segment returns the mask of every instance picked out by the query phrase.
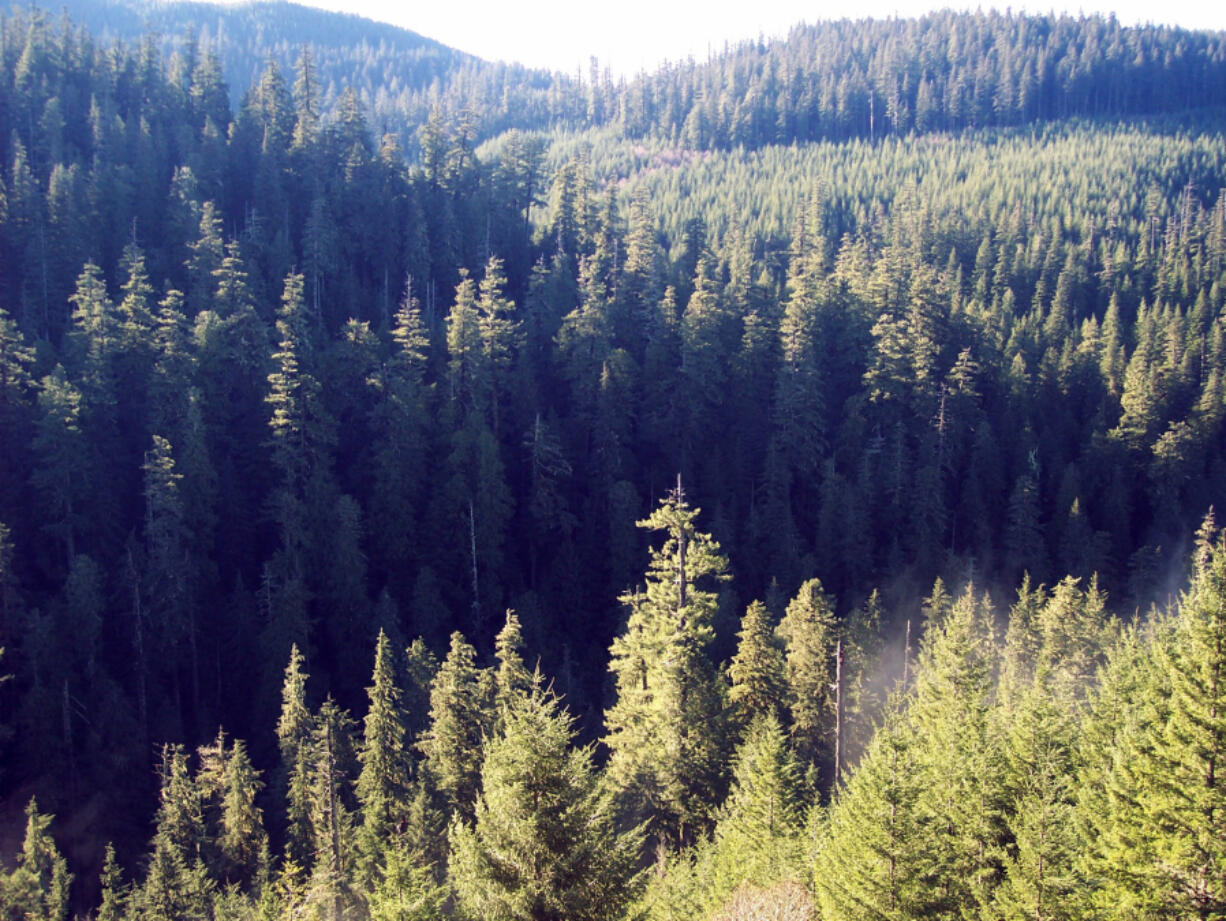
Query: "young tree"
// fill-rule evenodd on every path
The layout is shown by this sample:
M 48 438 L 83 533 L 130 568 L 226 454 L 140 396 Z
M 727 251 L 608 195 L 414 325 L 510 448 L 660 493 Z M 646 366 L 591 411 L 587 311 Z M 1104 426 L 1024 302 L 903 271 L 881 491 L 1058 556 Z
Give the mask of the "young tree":
M 475 665 L 475 651 L 457 631 L 452 634 L 450 651 L 435 675 L 430 692 L 430 725 L 418 743 L 432 776 L 451 809 L 470 816 L 479 788 L 482 743 L 492 726 L 491 701 L 493 686 L 489 673 Z
M 35 799 L 31 799 L 25 811 L 27 819 L 25 836 L 15 869 L 9 874 L 0 873 L 0 908 L 6 917 L 34 921 L 64 921 L 67 917 L 70 888 L 73 877 L 49 832 L 49 827 L 54 816 L 39 814 Z
M 299 867 L 309 867 L 314 851 L 310 817 L 310 777 L 315 720 L 306 703 L 305 687 L 307 676 L 303 670 L 304 659 L 298 647 L 293 645 L 285 672 L 280 716 L 276 727 L 281 758 L 282 786 L 285 798 L 287 827 L 286 856 Z
M 391 644 L 382 629 L 378 636 L 372 685 L 367 689 L 370 703 L 365 720 L 364 739 L 358 756 L 361 766 L 355 789 L 362 814 L 362 824 L 359 834 L 363 875 L 369 883 L 378 878 L 398 823 L 402 821 L 408 809 L 410 764 L 406 734 L 406 719 L 401 703 L 401 691 L 397 684 L 394 657 Z
M 496 638 L 496 656 L 498 665 L 494 675 L 495 701 L 500 713 L 518 697 L 529 690 L 532 684 L 532 675 L 527 669 L 522 658 L 523 638 L 518 616 L 513 611 L 507 610 L 505 624 Z
M 450 871 L 460 905 L 467 914 L 495 921 L 598 921 L 617 918 L 635 886 L 634 866 L 641 843 L 640 832 L 617 833 L 613 822 L 612 803 L 594 768 L 591 748 L 571 748 L 574 731 L 555 694 L 544 688 L 538 672 L 529 691 L 513 697 L 505 710 L 502 731 L 487 743 L 473 825 L 457 821 L 452 825 Z
M 758 600 L 749 605 L 742 620 L 737 651 L 728 669 L 731 684 L 729 698 L 742 724 L 747 727 L 758 718 L 770 716 L 779 719 L 785 704 L 785 663 L 783 653 L 772 629 L 771 618 L 766 606 Z
M 784 617 L 776 630 L 785 645 L 785 671 L 788 707 L 791 718 L 789 730 L 797 755 L 806 766 L 816 767 L 830 750 L 835 701 L 832 693 L 835 628 L 833 600 L 823 589 L 819 579 L 805 581 L 794 599 L 789 603 Z
M 866 917 L 889 919 L 916 919 L 924 917 L 931 900 L 926 877 L 928 861 L 916 806 L 923 782 L 919 772 L 913 734 L 898 711 L 896 702 L 866 750 L 859 766 L 830 806 L 828 818 L 819 828 L 813 883 L 822 918 L 832 921 L 849 921 Z

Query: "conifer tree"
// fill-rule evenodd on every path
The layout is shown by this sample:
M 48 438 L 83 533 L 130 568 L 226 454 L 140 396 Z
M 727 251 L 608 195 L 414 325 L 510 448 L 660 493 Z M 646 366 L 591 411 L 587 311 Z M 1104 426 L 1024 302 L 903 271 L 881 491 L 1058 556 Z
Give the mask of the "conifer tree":
M 805 766 L 816 766 L 831 749 L 830 733 L 833 727 L 834 703 L 831 687 L 834 677 L 832 668 L 835 625 L 832 599 L 825 593 L 819 580 L 805 581 L 776 630 L 785 645 L 785 675 L 790 723 L 789 732 L 798 757 Z
M 286 856 L 300 868 L 310 867 L 314 849 L 310 818 L 310 778 L 315 721 L 306 703 L 305 687 L 307 677 L 303 670 L 303 656 L 295 644 L 291 649 L 282 691 L 282 705 L 277 727 L 286 810 L 287 829 Z
M 8 917 L 33 921 L 66 921 L 69 904 L 70 888 L 73 877 L 48 830 L 54 816 L 40 814 L 35 800 L 31 799 L 26 808 L 26 829 L 22 847 L 15 869 L 9 874 L 0 873 L 0 907 Z
M 221 792 L 222 797 L 220 831 L 217 848 L 224 862 L 224 879 L 251 888 L 258 884 L 260 874 L 266 868 L 268 842 L 263 823 L 262 811 L 256 804 L 260 792 L 264 786 L 247 753 L 245 742 L 236 739 L 226 760 Z
M 113 843 L 108 842 L 105 848 L 103 864 L 100 874 L 100 885 L 101 891 L 99 907 L 95 916 L 96 921 L 121 921 L 128 916 L 128 901 L 130 897 L 130 888 L 124 884 L 121 870 L 116 859 Z
M 762 886 L 800 872 L 802 834 L 805 823 L 802 771 L 789 747 L 787 736 L 775 714 L 756 715 L 735 757 L 731 790 L 719 813 L 714 833 L 714 879 L 727 894 L 745 880 Z
M 404 472 L 420 470 L 425 460 L 427 413 L 426 400 L 431 386 L 425 380 L 429 341 L 418 301 L 407 291 L 393 319 L 392 337 L 395 344 L 393 354 L 381 370 L 368 378 L 367 383 L 378 395 L 370 411 L 373 440 L 373 494 L 379 500 L 369 504 L 367 513 L 374 533 L 382 535 L 371 551 L 377 565 L 380 561 L 396 587 L 410 570 L 424 479 Z M 402 603 L 408 598 L 408 585 L 395 595 Z
M 1074 802 L 1074 774 L 1072 745 L 1077 715 L 1068 708 L 1067 700 L 1056 697 L 1045 685 L 1046 672 L 1042 668 L 1035 682 L 1012 713 L 1006 740 L 1010 806 L 1008 820 L 1010 843 L 1003 861 L 1004 876 L 994 895 L 995 910 L 1007 921 L 1045 917 L 1070 917 L 1078 914 L 1080 891 L 1086 885 L 1074 872 L 1078 843 L 1073 818 Z
M 388 850 L 382 875 L 368 896 L 368 905 L 371 921 L 440 921 L 446 916 L 444 910 L 449 890 L 436 881 L 432 867 L 422 864 L 415 855 L 396 845 Z
M 783 653 L 776 640 L 767 608 L 759 601 L 754 601 L 746 610 L 738 637 L 738 648 L 728 670 L 731 681 L 729 700 L 736 709 L 742 725 L 748 726 L 758 718 L 770 716 L 778 720 L 785 705 L 785 662 Z
M 418 743 L 432 776 L 451 809 L 470 816 L 479 787 L 482 743 L 492 725 L 491 698 L 493 687 L 489 674 L 475 665 L 475 651 L 457 631 L 452 635 L 450 649 L 432 681 L 430 695 L 430 725 Z
M 916 815 L 927 831 L 924 847 L 932 857 L 927 873 L 933 911 L 956 913 L 988 904 L 1000 867 L 1005 815 L 1002 799 L 1003 750 L 995 721 L 991 717 L 997 663 L 991 604 L 969 587 L 948 608 L 946 615 L 931 618 L 917 664 L 915 698 L 907 711 L 920 744 L 916 749 L 923 785 L 915 803 Z
M 315 849 L 309 901 L 333 921 L 339 921 L 357 898 L 353 882 L 355 849 L 352 806 L 349 800 L 354 753 L 352 747 L 352 719 L 329 696 L 321 706 L 316 718 L 312 748 L 310 821 Z
M 617 918 L 634 887 L 634 865 L 642 837 L 636 832 L 616 834 L 610 797 L 597 779 L 590 748 L 571 748 L 574 731 L 555 694 L 544 688 L 538 672 L 528 692 L 515 696 L 505 709 L 502 729 L 487 744 L 473 825 L 458 820 L 452 825 L 450 871 L 460 905 L 467 914 L 496 921 L 554 921 Z
M 164 746 L 162 755 L 160 800 L 155 834 L 147 874 L 136 900 L 139 916 L 156 921 L 170 921 L 175 918 L 204 919 L 210 916 L 213 887 L 204 862 L 205 830 L 200 790 L 189 772 L 186 753 L 181 746 Z
M 360 838 L 363 876 L 370 883 L 377 878 L 387 852 L 392 845 L 395 829 L 407 813 L 409 796 L 409 757 L 401 690 L 398 686 L 392 646 L 382 629 L 378 636 L 372 685 L 367 689 L 370 703 L 365 720 L 364 738 L 358 757 L 362 766 L 354 789 L 363 814 Z
M 617 683 L 617 700 L 605 715 L 606 743 L 612 751 L 608 770 L 611 781 L 624 792 L 630 812 L 655 821 L 654 833 L 671 840 L 684 841 L 708 821 L 711 803 L 719 796 L 723 755 L 724 691 L 706 652 L 714 635 L 712 623 L 717 601 L 713 586 L 726 577 L 727 561 L 710 535 L 698 532 L 695 523 L 699 510 L 689 506 L 679 485 L 639 527 L 667 534 L 664 546 L 652 550 L 645 591 L 621 596 L 629 611 L 625 632 L 614 641 L 610 666 Z
M 484 412 L 489 394 L 490 371 L 483 338 L 482 319 L 478 308 L 476 283 L 461 269 L 461 279 L 456 288 L 455 299 L 446 321 L 449 379 L 449 398 L 466 411 Z
M 825 823 L 819 827 L 813 883 L 822 918 L 832 921 L 849 921 L 866 917 L 889 919 L 916 919 L 925 917 L 932 900 L 928 875 L 929 856 L 916 806 L 924 782 L 916 758 L 914 736 L 894 704 L 844 788 L 838 791 Z
M 496 436 L 499 432 L 513 363 L 521 341 L 520 324 L 514 317 L 514 305 L 503 293 L 507 283 L 502 260 L 492 256 L 487 263 L 479 288 L 477 304 L 481 342 L 485 353 L 485 365 L 488 370 L 490 425 Z
M 76 556 L 77 537 L 82 528 L 85 498 L 88 490 L 87 468 L 90 462 L 89 448 L 81 426 L 82 393 L 68 378 L 62 366 L 57 365 L 52 373 L 42 379 L 38 400 L 40 412 L 32 443 L 35 454 L 39 461 L 32 478 L 35 487 L 44 495 L 47 511 L 44 527 L 52 536 L 63 542 L 65 564 Z
M 1191 588 L 1181 598 L 1173 624 L 1154 638 L 1151 679 L 1123 722 L 1115 760 L 1105 779 L 1110 811 L 1102 839 L 1094 846 L 1100 857 L 1095 865 L 1104 878 L 1103 899 L 1110 917 L 1217 917 L 1226 911 L 1226 886 L 1223 823 L 1226 811 L 1219 774 L 1221 755 L 1226 748 L 1226 604 L 1226 538 L 1213 539 L 1211 552 L 1197 565 Z
M 498 665 L 494 675 L 495 701 L 501 720 L 501 711 L 509 705 L 518 696 L 528 691 L 532 684 L 532 674 L 527 670 L 522 657 L 523 639 L 518 616 L 513 611 L 507 610 L 505 623 L 496 638 L 495 647 Z

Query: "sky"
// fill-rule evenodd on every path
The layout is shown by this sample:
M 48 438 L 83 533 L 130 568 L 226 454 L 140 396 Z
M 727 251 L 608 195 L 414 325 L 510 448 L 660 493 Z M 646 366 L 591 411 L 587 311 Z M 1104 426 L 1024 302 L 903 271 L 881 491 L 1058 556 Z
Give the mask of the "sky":
M 616 75 L 631 75 L 641 70 L 653 71 L 664 60 L 704 59 L 727 44 L 750 38 L 783 36 L 798 22 L 842 18 L 916 16 L 936 7 L 989 8 L 991 3 L 965 2 L 934 3 L 930 0 L 863 0 L 845 5 L 796 0 L 529 0 L 435 0 L 423 3 L 412 0 L 297 0 L 322 8 L 348 12 L 400 26 L 488 60 L 504 60 L 571 73 L 580 68 L 586 75 L 592 55 Z M 1054 8 L 1071 14 L 1114 11 L 1123 24 L 1151 22 L 1197 28 L 1226 29 L 1226 5 L 1219 0 L 1114 0 L 1083 0 Z M 1011 3 L 1012 9 L 1046 13 L 1053 9 L 1052 0 L 1024 0 Z

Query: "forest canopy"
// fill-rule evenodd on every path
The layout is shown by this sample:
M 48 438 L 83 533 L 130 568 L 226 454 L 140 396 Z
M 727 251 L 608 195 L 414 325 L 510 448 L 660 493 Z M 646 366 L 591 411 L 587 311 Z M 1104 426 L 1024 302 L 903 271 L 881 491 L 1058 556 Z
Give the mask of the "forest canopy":
M 349 17 L 324 51 L 313 11 L 296 40 L 260 38 L 263 4 L 225 14 L 237 37 L 224 48 L 176 23 L 204 9 L 165 7 L 167 33 L 113 41 L 30 6 L 0 16 L 0 868 L 2 918 L 428 918 L 813 917 L 1218 917 L 1222 910 L 1219 662 L 1226 552 L 1210 510 L 1226 502 L 1226 138 L 1223 34 L 1122 26 L 1113 19 L 941 13 L 918 20 L 824 23 L 618 82 L 597 69 L 586 80 L 484 63 L 402 34 L 428 72 L 390 98 L 390 51 Z

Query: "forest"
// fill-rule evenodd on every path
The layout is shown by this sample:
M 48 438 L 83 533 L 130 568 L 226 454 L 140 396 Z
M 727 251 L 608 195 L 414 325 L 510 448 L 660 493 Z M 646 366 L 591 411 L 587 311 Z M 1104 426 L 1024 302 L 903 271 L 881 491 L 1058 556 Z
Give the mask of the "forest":
M 550 74 L 480 61 L 393 28 L 276 3 L 221 10 L 193 3 L 95 35 L 71 17 L 25 6 L 0 14 L 0 920 L 341 919 L 1201 919 L 1226 917 L 1226 680 L 1226 542 L 1213 515 L 1226 504 L 1226 34 L 1121 25 L 1113 18 L 943 12 L 915 20 L 821 22 L 630 78 Z

